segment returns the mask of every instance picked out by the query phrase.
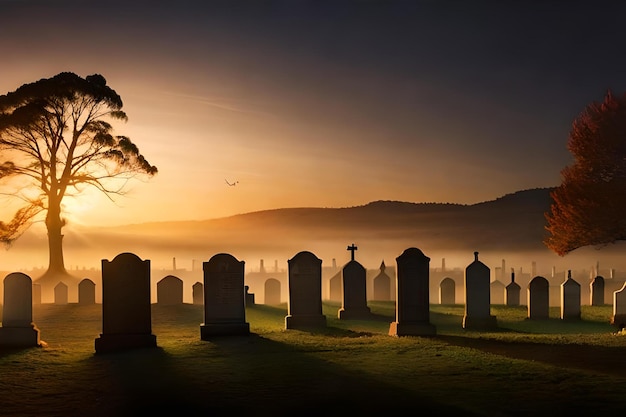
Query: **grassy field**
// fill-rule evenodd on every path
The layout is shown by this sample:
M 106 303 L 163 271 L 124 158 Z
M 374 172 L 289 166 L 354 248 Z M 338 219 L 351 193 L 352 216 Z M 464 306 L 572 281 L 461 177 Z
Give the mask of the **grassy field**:
M 609 323 L 612 306 L 582 307 L 582 321 L 566 322 L 558 319 L 559 309 L 551 309 L 551 320 L 526 321 L 526 307 L 491 306 L 498 320 L 499 331 L 485 333 L 462 330 L 463 306 L 431 305 L 431 321 L 438 328 L 436 337 L 391 337 L 386 333 L 395 316 L 393 302 L 369 302 L 376 319 L 369 321 L 337 320 L 338 303 L 323 303 L 328 327 L 315 333 L 283 329 L 287 306 L 251 306 L 245 311 L 252 335 L 200 341 L 200 325 L 203 321 L 202 305 L 153 306 L 152 325 L 159 347 L 97 356 L 93 344 L 101 330 L 101 306 L 49 305 L 34 306 L 34 320 L 47 347 L 0 351 L 0 416 L 142 416 L 157 413 L 184 416 L 219 416 L 236 413 L 258 416 L 394 415 L 427 415 L 525 416 L 596 415 L 626 411 L 626 336 L 617 335 Z

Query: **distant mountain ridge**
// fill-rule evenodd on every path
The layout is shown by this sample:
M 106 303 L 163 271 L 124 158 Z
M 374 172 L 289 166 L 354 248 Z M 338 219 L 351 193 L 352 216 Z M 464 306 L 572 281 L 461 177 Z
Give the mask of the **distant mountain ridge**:
M 445 258 L 449 265 L 466 266 L 474 259 L 473 252 L 480 252 L 480 259 L 493 267 L 506 258 L 508 264 L 526 265 L 529 269 L 532 262 L 547 268 L 587 268 L 599 262 L 616 267 L 621 261 L 626 242 L 601 248 L 582 248 L 565 257 L 559 257 L 542 243 L 547 236 L 545 216 L 552 204 L 551 191 L 555 188 L 537 188 L 510 193 L 494 200 L 471 204 L 433 203 L 414 203 L 398 201 L 375 201 L 359 206 L 336 208 L 285 208 L 259 211 L 200 221 L 168 221 L 95 228 L 67 228 L 63 239 L 67 265 L 99 265 L 102 259 L 111 259 L 121 252 L 133 252 L 143 259 L 151 259 L 153 267 L 169 268 L 175 259 L 181 268 L 197 267 L 216 253 L 229 253 L 256 269 L 260 260 L 277 263 L 284 269 L 286 261 L 301 251 L 311 251 L 328 265 L 336 260 L 339 265 L 351 258 L 346 248 L 353 243 L 359 247 L 355 258 L 368 267 L 378 267 L 383 261 L 391 266 L 406 248 L 417 247 L 435 262 Z M 20 248 L 37 250 L 38 265 L 47 258 L 45 234 L 19 241 Z M 25 262 L 34 263 L 29 254 Z
M 252 248 L 256 243 L 275 247 L 285 244 L 306 246 L 308 242 L 349 241 L 396 241 L 405 242 L 416 241 L 434 249 L 453 248 L 464 250 L 476 248 L 511 250 L 546 250 L 542 242 L 545 235 L 545 214 L 549 209 L 552 201 L 550 195 L 552 188 L 538 188 L 507 194 L 495 200 L 469 205 L 446 203 L 415 203 L 396 201 L 374 201 L 361 206 L 338 208 L 287 208 L 258 211 L 210 220 L 145 223 L 99 229 L 99 232 L 112 232 L 127 235 L 127 239 L 141 239 L 145 236 L 167 239 L 173 244 L 179 245 L 183 242 L 190 246 L 201 245 L 202 241 L 208 242 L 223 241 L 226 248 L 231 243 L 236 243 Z

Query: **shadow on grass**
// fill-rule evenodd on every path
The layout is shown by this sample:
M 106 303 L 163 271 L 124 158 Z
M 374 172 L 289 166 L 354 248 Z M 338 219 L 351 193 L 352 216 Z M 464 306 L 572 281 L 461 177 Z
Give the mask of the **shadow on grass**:
M 341 366 L 316 357 L 311 351 L 302 351 L 295 346 L 271 340 L 252 333 L 249 337 L 217 338 L 209 343 L 216 346 L 228 368 L 241 377 L 237 390 L 241 390 L 241 411 L 254 411 L 255 415 L 289 416 L 344 415 L 348 409 L 350 414 L 372 415 L 414 411 L 418 405 L 420 413 L 428 415 L 468 415 L 466 411 L 420 396 L 419 387 L 401 388 L 384 383 L 370 374 Z M 330 327 L 311 334 L 344 337 L 359 337 L 359 333 Z M 224 410 L 229 410 L 231 406 L 225 406 Z M 315 355 L 321 351 L 315 349 Z
M 455 335 L 439 335 L 438 339 L 451 345 L 479 350 L 484 352 L 512 358 L 540 362 L 562 368 L 576 369 L 619 376 L 623 376 L 623 371 L 626 367 L 626 357 L 623 346 L 613 347 L 576 344 L 562 344 L 513 341 L 506 341 L 484 338 L 466 337 Z
M 181 416 L 234 415 L 241 413 L 257 416 L 333 416 L 345 415 L 346 411 L 363 415 L 386 414 L 418 410 L 426 415 L 468 415 L 466 411 L 420 396 L 419 387 L 401 388 L 384 383 L 367 373 L 346 368 L 318 358 L 312 352 L 304 352 L 291 345 L 274 341 L 253 333 L 247 336 L 218 337 L 194 343 L 185 356 L 172 355 L 162 348 L 151 348 L 94 356 L 85 361 L 86 371 L 98 376 L 98 397 L 93 399 L 95 406 L 84 415 L 95 416 L 129 416 L 174 413 Z
M 22 355 L 36 349 L 40 349 L 44 348 L 41 346 L 21 347 L 7 346 L 0 346 L 0 358 L 3 358 L 18 355 Z

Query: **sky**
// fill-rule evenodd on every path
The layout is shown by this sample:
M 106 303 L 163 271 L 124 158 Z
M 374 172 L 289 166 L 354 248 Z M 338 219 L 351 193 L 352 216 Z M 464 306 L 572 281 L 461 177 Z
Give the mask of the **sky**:
M 122 98 L 129 121 L 115 126 L 115 133 L 129 136 L 159 172 L 153 179 L 129 183 L 128 194 L 112 203 L 102 195 L 86 192 L 81 199 L 65 202 L 70 223 L 90 226 L 130 224 L 151 221 L 210 219 L 261 210 L 292 207 L 352 207 L 379 200 L 473 204 L 522 190 L 559 185 L 560 171 L 573 160 L 566 146 L 572 121 L 590 102 L 602 100 L 608 89 L 620 94 L 626 91 L 626 3 L 615 1 L 237 1 L 56 1 L 0 0 L 0 94 L 6 94 L 22 85 L 69 70 L 83 77 L 98 72 Z

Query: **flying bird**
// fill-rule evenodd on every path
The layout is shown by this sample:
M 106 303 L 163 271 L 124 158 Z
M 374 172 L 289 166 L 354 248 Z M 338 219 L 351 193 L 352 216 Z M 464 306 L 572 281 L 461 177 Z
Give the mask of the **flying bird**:
M 230 183 L 229 181 L 225 179 L 226 184 L 230 186 L 234 186 L 240 181 L 234 181 L 236 182 Z

